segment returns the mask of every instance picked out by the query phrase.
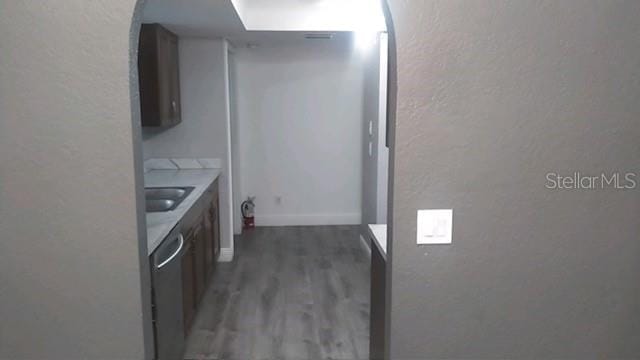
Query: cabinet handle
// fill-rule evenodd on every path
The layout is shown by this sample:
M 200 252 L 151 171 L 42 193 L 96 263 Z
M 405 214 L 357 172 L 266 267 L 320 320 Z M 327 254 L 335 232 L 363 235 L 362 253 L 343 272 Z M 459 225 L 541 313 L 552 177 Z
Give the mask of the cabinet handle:
M 184 243 L 184 238 L 182 234 L 180 234 L 179 237 L 180 245 L 179 245 L 177 250 L 167 259 L 161 263 L 156 266 L 157 269 L 160 269 L 173 260 L 181 251 L 183 247 Z
M 175 109 L 177 109 L 177 105 L 175 100 L 173 100 L 171 104 L 172 106 L 172 111 L 174 114 L 177 110 Z

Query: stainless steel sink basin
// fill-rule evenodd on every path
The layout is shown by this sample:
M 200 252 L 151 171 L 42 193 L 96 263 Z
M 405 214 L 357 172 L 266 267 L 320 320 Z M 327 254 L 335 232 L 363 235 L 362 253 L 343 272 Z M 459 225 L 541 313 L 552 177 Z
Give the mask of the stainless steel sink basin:
M 149 188 L 145 189 L 145 199 L 179 199 L 185 196 L 187 190 L 180 188 Z
M 146 212 L 164 212 L 172 210 L 176 206 L 176 202 L 173 200 L 164 199 L 166 200 L 152 199 L 150 199 L 152 200 L 146 199 Z
M 145 188 L 146 212 L 166 212 L 174 210 L 189 194 L 195 187 L 167 187 L 165 188 Z

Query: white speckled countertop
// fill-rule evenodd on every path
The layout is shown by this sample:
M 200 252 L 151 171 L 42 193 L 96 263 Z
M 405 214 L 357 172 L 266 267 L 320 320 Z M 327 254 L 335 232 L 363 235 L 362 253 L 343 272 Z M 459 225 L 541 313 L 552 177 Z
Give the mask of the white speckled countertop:
M 221 173 L 221 169 L 199 169 L 183 170 L 151 170 L 145 174 L 145 187 L 196 187 L 184 200 L 177 208 L 168 212 L 146 213 L 148 254 L 150 255 L 196 202 L 213 182 L 218 178 Z
M 377 246 L 385 260 L 387 256 L 387 224 L 369 224 L 368 226 L 371 237 L 372 243 L 375 243 L 375 246 Z

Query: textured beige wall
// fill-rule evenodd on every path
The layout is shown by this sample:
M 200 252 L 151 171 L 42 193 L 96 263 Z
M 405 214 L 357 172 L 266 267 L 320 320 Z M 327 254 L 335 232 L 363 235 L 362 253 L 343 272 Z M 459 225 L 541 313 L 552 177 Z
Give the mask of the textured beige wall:
M 140 194 L 141 152 L 139 146 L 139 124 L 133 127 L 132 114 L 139 123 L 137 100 L 131 103 L 132 95 L 136 96 L 135 83 L 130 81 L 130 36 L 137 37 L 137 27 L 131 28 L 136 0 L 86 0 L 41 1 L 3 1 L 0 12 L 0 54 L 0 222 L 0 358 L 67 359 L 141 359 L 145 357 L 144 325 L 149 323 L 141 304 L 148 302 L 148 274 L 144 247 L 144 220 L 136 206 L 136 196 Z
M 638 171 L 640 148 L 640 2 L 585 0 L 542 1 L 478 0 L 388 0 L 396 27 L 398 87 L 394 163 L 391 259 L 391 359 L 458 358 L 640 358 L 640 190 L 554 191 L 544 188 L 548 171 L 595 173 L 603 171 Z M 454 208 L 453 246 L 416 246 L 416 209 Z

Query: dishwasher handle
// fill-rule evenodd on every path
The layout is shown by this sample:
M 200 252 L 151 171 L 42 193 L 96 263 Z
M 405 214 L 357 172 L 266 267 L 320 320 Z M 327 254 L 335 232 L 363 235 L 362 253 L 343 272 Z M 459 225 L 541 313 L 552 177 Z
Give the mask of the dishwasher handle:
M 174 253 L 165 260 L 161 262 L 162 263 L 156 265 L 156 269 L 160 269 L 173 260 L 181 251 L 183 247 L 184 243 L 184 238 L 182 234 L 179 234 L 178 241 L 179 239 L 180 243 L 178 247 Z

